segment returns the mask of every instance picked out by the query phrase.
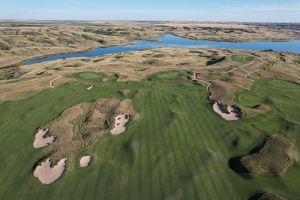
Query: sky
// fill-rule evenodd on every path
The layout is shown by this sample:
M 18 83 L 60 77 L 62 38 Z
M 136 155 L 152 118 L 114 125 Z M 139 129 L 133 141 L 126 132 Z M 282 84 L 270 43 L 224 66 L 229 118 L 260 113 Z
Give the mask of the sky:
M 78 0 L 0 0 L 0 19 L 31 20 L 152 20 L 154 21 L 158 20 L 162 21 L 167 20 L 192 21 L 230 21 L 253 22 L 300 22 L 300 0 L 209 0 L 145 0 Z

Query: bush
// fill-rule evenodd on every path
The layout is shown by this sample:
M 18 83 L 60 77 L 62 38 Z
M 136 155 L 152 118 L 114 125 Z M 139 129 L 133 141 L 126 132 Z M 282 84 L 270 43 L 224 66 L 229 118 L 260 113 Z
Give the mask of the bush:
M 8 44 L 4 42 L 0 41 L 0 50 L 10 50 L 10 48 Z

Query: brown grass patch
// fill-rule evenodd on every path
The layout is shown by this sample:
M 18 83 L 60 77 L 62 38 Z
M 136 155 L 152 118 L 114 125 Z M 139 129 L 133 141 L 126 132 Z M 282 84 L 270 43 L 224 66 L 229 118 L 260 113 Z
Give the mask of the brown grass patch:
M 275 60 L 279 55 L 279 53 L 273 52 L 256 52 L 255 60 L 249 63 L 237 65 L 230 58 L 218 63 L 210 66 L 206 66 L 207 60 L 217 54 L 220 57 L 229 57 L 233 55 L 249 55 L 253 53 L 249 51 L 216 49 L 201 49 L 201 52 L 197 49 L 169 48 L 158 48 L 139 51 L 122 53 L 122 59 L 115 59 L 115 55 L 106 55 L 93 58 L 93 60 L 101 59 L 101 62 L 83 62 L 81 58 L 67 59 L 63 61 L 60 60 L 35 64 L 28 66 L 19 66 L 22 71 L 22 76 L 17 80 L 20 84 L 13 84 L 6 81 L 0 81 L 0 101 L 11 100 L 27 97 L 39 91 L 49 88 L 49 82 L 44 84 L 44 79 L 48 79 L 51 75 L 55 79 L 57 73 L 56 68 L 61 70 L 59 72 L 63 77 L 55 81 L 54 85 L 58 85 L 71 80 L 71 74 L 87 71 L 100 72 L 108 74 L 118 74 L 118 81 L 138 81 L 143 79 L 152 74 L 173 70 L 176 71 L 191 71 L 196 73 L 198 78 L 211 83 L 210 92 L 211 94 L 210 99 L 215 100 L 223 104 L 230 105 L 234 105 L 234 92 L 248 90 L 253 82 L 247 77 L 254 78 L 277 78 L 284 79 L 300 83 L 299 75 L 300 73 L 299 65 L 293 63 L 297 56 L 293 54 L 286 53 L 286 62 Z M 160 62 L 146 66 L 142 63 L 153 59 Z M 35 74 L 44 70 L 44 74 L 38 76 Z M 66 67 L 66 66 L 77 65 L 81 67 Z M 253 75 L 260 73 L 259 77 Z M 235 65 L 234 69 L 229 67 Z M 259 68 L 259 72 L 255 73 Z M 43 85 L 39 84 L 43 81 Z
M 240 107 L 242 115 L 243 115 L 243 118 L 247 118 L 255 116 L 259 114 L 263 114 L 269 111 L 270 109 L 271 108 L 267 105 L 259 105 L 255 106 L 255 108 L 241 107 Z
M 265 143 L 261 149 L 249 155 L 245 156 L 241 158 L 241 164 L 250 172 L 261 174 L 262 173 L 284 173 L 288 168 L 292 166 L 295 160 L 296 151 L 293 142 L 286 138 L 278 135 L 269 136 L 265 139 Z
M 286 200 L 288 199 L 284 198 L 281 196 L 272 192 L 267 192 L 263 194 L 262 195 L 258 200 Z
M 99 99 L 92 103 L 85 103 L 79 104 L 67 109 L 56 119 L 43 127 L 49 128 L 50 135 L 56 136 L 57 140 L 52 144 L 53 150 L 48 156 L 55 160 L 58 160 L 62 158 L 67 158 L 69 163 L 73 161 L 78 152 L 79 151 L 95 142 L 97 138 L 107 133 L 113 126 L 114 121 L 116 116 L 120 114 L 126 114 L 130 116 L 135 119 L 135 114 L 131 105 L 131 101 L 127 99 L 122 101 L 115 99 Z

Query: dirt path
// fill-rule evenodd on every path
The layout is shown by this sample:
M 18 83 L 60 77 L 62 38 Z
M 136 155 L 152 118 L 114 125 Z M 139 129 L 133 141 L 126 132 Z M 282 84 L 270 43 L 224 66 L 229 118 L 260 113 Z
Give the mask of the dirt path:
M 58 74 L 58 76 L 50 81 L 49 84 L 50 87 L 53 88 L 55 87 L 53 83 L 55 82 L 53 81 L 55 81 L 62 77 L 62 75 Z
M 258 59 L 259 63 L 255 68 L 257 69 L 254 71 L 250 72 L 244 76 L 247 78 L 251 81 L 254 82 L 255 80 L 251 78 L 250 78 L 252 74 L 256 73 L 260 71 L 260 66 L 261 66 L 266 63 L 268 63 L 268 62 L 261 58 Z
M 261 58 L 258 58 L 249 63 L 244 64 L 236 68 L 230 70 L 222 73 L 227 74 L 235 71 L 241 68 L 249 67 L 253 67 L 253 65 L 256 69 L 256 70 L 249 73 L 245 75 L 245 78 L 248 78 L 251 82 L 256 81 L 250 78 L 250 75 L 259 71 L 260 70 L 260 66 L 266 62 L 265 60 Z M 204 80 L 197 78 L 197 76 L 195 72 L 193 72 L 192 80 L 194 81 L 201 82 L 207 84 L 206 90 L 210 93 L 209 87 L 210 89 L 211 84 L 208 80 Z
M 230 70 L 226 72 L 222 72 L 226 74 L 229 73 L 233 72 L 241 68 L 242 68 L 253 65 L 257 60 L 256 59 L 252 61 L 252 62 L 244 64 L 236 68 Z
M 250 81 L 254 82 L 255 80 L 251 78 L 250 78 L 252 74 L 256 73 L 256 72 L 260 71 L 260 68 L 258 67 L 256 68 L 258 69 L 253 72 L 251 72 L 245 75 L 245 77 L 249 79 Z
M 192 79 L 193 81 L 202 82 L 206 84 L 207 84 L 206 91 L 207 89 L 208 93 L 210 93 L 209 88 L 211 85 L 212 84 L 208 81 L 197 78 L 197 76 L 195 72 L 193 72 L 193 76 Z

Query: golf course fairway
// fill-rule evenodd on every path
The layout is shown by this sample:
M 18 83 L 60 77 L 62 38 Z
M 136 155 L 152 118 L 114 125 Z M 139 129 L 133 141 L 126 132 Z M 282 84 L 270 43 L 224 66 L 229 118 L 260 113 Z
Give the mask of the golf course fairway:
M 300 150 L 300 111 L 300 86 L 294 83 L 272 79 L 255 80 L 251 90 L 240 92 L 235 95 L 235 101 L 238 106 L 252 107 L 263 104 L 270 107 L 269 111 L 252 117 L 230 122 L 225 120 L 212 110 L 212 104 L 208 99 L 208 94 L 205 88 L 193 83 L 188 78 L 187 72 L 172 72 L 153 75 L 139 82 L 117 82 L 114 76 L 89 72 L 73 76 L 74 81 L 41 92 L 29 98 L 0 104 L 0 148 L 0 199 L 14 200 L 27 199 L 35 200 L 82 199 L 125 200 L 158 199 L 204 199 L 209 200 L 224 199 L 237 200 L 248 199 L 258 192 L 272 191 L 294 200 L 300 197 L 300 165 L 296 162 L 284 175 L 258 175 L 239 173 L 229 167 L 229 160 L 234 157 L 244 155 L 261 143 L 267 135 L 278 134 L 294 140 L 296 148 Z M 126 131 L 122 135 L 114 136 L 108 133 L 99 138 L 90 146 L 80 151 L 72 165 L 68 165 L 62 176 L 55 182 L 49 185 L 43 185 L 33 175 L 33 171 L 38 161 L 48 155 L 52 148 L 51 144 L 44 149 L 34 149 L 32 145 L 35 137 L 36 129 L 54 120 L 66 109 L 80 103 L 91 102 L 102 98 L 131 99 L 135 111 L 139 116 L 138 120 L 128 122 Z M 89 167 L 82 169 L 79 165 L 79 159 L 85 155 L 91 155 L 93 159 Z M 90 91 L 85 89 L 91 85 L 95 86 Z M 124 89 L 130 92 L 124 93 Z

